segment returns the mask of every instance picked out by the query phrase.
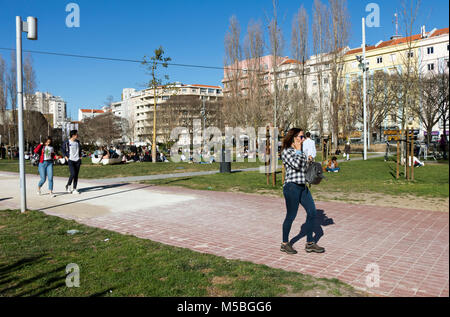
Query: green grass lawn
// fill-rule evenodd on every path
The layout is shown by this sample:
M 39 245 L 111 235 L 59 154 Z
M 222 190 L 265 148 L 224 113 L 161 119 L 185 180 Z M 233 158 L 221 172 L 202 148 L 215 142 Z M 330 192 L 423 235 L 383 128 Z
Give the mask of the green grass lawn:
M 172 173 L 195 172 L 202 171 L 219 170 L 219 163 L 207 164 L 190 164 L 186 162 L 176 163 L 169 162 L 163 163 L 138 162 L 125 164 L 109 165 L 94 165 L 89 158 L 83 158 L 79 176 L 81 178 L 92 179 L 118 177 L 135 176 L 163 174 Z M 0 163 L 0 171 L 19 172 L 19 164 L 17 160 L 2 160 Z M 264 163 L 256 162 L 232 162 L 232 169 L 239 169 L 257 167 Z M 69 177 L 69 172 L 68 166 L 54 165 L 54 176 Z M 26 164 L 26 173 L 33 174 L 38 174 L 38 168 L 31 165 L 29 161 Z
M 34 211 L 29 211 L 23 214 L 15 210 L 2 210 L 0 214 L 0 296 L 245 296 L 314 296 L 318 293 L 324 296 L 362 296 L 366 295 L 335 279 L 319 279 L 298 273 L 285 271 L 247 262 L 226 259 L 222 257 L 194 252 L 188 249 L 173 247 L 127 235 L 85 226 L 77 223 Z M 76 263 L 80 270 L 80 287 L 66 287 L 66 265 L 70 263 Z M 75 228 L 81 232 L 70 236 L 65 231 Z
M 340 163 L 341 171 L 337 173 L 325 173 L 326 178 L 321 184 L 312 186 L 312 192 L 323 192 L 327 191 L 349 193 L 377 193 L 395 195 L 407 194 L 421 196 L 442 198 L 449 197 L 449 163 L 430 164 L 414 169 L 415 181 L 405 181 L 402 171 L 399 181 L 395 177 L 395 161 L 384 162 L 384 158 L 374 158 L 366 161 L 350 161 Z M 281 173 L 277 173 L 277 184 L 276 188 L 266 184 L 266 176 L 257 172 L 238 172 L 229 174 L 221 174 L 150 181 L 144 182 L 161 185 L 181 186 L 196 189 L 224 191 L 240 191 L 250 193 L 271 193 L 282 197 Z

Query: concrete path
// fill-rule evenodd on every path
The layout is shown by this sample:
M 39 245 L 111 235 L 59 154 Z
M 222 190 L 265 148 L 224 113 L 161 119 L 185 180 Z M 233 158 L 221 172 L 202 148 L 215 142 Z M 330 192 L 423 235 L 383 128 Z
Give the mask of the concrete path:
M 80 195 L 60 193 L 67 179 L 55 178 L 55 188 L 60 192 L 55 199 L 47 195 L 37 196 L 34 189 L 38 181 L 38 175 L 27 175 L 29 209 L 37 209 L 49 214 L 75 220 L 87 225 L 129 234 L 167 244 L 234 259 L 249 261 L 287 270 L 310 274 L 317 277 L 337 278 L 358 288 L 383 296 L 449 296 L 449 213 L 421 210 L 389 208 L 329 202 L 316 202 L 317 209 L 322 210 L 334 223 L 322 227 L 324 235 L 318 243 L 327 249 L 324 254 L 308 254 L 303 250 L 304 238 L 294 246 L 300 253 L 294 255 L 287 255 L 279 251 L 281 236 L 281 225 L 285 215 L 284 199 L 250 194 L 191 190 L 182 188 L 120 183 L 114 184 L 103 184 L 96 181 L 79 181 Z M 19 183 L 17 174 L 0 172 L 0 209 L 19 208 Z M 305 214 L 301 207 L 292 228 L 291 236 L 297 234 L 305 218 Z

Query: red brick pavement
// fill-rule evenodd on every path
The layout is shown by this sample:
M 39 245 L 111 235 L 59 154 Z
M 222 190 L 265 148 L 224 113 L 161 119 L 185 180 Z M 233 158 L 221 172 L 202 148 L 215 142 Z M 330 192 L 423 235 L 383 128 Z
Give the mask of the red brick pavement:
M 284 199 L 250 194 L 198 191 L 172 187 L 153 187 L 147 189 L 150 198 L 151 191 L 195 195 L 195 200 L 150 210 L 142 210 L 114 213 L 99 217 L 77 220 L 88 225 L 125 233 L 171 245 L 234 259 L 249 261 L 287 270 L 310 274 L 316 277 L 337 278 L 357 288 L 382 296 L 449 296 L 449 214 L 441 212 L 359 205 L 331 202 L 316 202 L 316 207 L 325 211 L 326 215 L 334 220 L 334 224 L 323 227 L 324 235 L 318 244 L 326 248 L 325 254 L 307 254 L 303 249 L 305 241 L 303 237 L 295 246 L 299 253 L 295 255 L 288 255 L 278 251 L 281 240 L 281 225 L 285 215 Z M 306 217 L 302 207 L 292 227 L 291 236 L 297 233 Z M 368 288 L 366 281 L 374 271 L 374 263 L 379 272 L 379 284 Z

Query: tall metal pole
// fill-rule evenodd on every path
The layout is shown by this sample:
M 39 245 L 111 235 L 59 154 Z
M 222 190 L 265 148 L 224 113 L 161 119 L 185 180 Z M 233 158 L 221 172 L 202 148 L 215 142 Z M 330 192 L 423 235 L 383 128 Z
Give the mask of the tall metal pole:
M 363 57 L 362 55 L 363 67 L 363 116 L 363 122 L 364 128 L 363 132 L 364 144 L 364 155 L 363 159 L 367 161 L 367 129 L 366 108 L 366 69 L 365 52 L 366 52 L 365 48 L 366 44 L 365 37 L 365 18 L 362 18 L 362 51 Z
M 19 151 L 19 164 L 21 200 L 21 213 L 25 212 L 27 208 L 26 203 L 26 185 L 25 172 L 24 149 L 24 142 L 23 119 L 23 92 L 22 69 L 22 21 L 20 16 L 16 16 L 16 60 L 17 88 L 17 98 L 18 120 Z
M 154 79 L 153 83 L 154 89 L 154 98 L 153 125 L 152 147 L 152 162 L 155 163 L 156 163 L 156 109 L 157 105 L 156 96 L 156 82 Z M 154 77 L 154 69 L 153 71 L 153 79 Z

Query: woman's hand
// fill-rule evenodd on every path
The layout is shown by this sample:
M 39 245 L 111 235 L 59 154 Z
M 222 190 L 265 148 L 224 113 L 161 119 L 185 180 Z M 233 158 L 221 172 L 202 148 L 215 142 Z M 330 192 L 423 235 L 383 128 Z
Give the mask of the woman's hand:
M 304 139 L 303 139 L 299 136 L 297 136 L 297 138 L 296 136 L 292 145 L 296 150 L 301 150 L 301 147 Z

